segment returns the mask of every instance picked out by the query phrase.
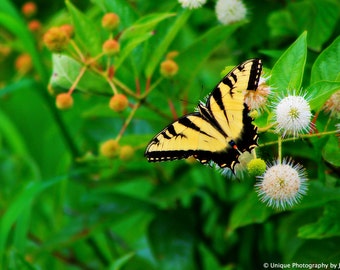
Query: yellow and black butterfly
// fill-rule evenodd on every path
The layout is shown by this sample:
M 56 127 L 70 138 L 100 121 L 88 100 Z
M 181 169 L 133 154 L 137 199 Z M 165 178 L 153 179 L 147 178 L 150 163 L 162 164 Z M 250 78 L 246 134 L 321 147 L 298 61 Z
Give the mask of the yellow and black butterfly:
M 262 63 L 260 59 L 251 59 L 237 66 L 224 77 L 217 85 L 208 97 L 205 104 L 201 102 L 198 106 L 196 111 L 183 116 L 166 127 L 153 138 L 148 145 L 144 154 L 147 158 L 149 162 L 155 162 L 187 158 L 192 156 L 203 164 L 213 162 L 222 168 L 227 167 L 234 171 L 235 164 L 239 163 L 238 159 L 240 154 L 246 151 L 250 151 L 257 146 L 257 128 L 252 123 L 252 118 L 248 115 L 249 109 L 244 101 L 247 90 L 256 90 L 257 88 L 262 69 Z

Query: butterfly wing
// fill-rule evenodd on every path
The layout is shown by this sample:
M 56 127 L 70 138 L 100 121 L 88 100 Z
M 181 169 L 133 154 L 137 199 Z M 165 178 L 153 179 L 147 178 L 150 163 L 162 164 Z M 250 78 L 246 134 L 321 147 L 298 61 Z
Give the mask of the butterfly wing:
M 217 130 L 204 118 L 197 112 L 195 112 L 184 116 L 166 127 L 153 138 L 149 144 L 145 152 L 145 155 L 150 162 L 164 161 L 187 158 L 190 156 L 194 157 L 204 164 L 211 160 L 218 164 L 221 167 L 229 166 L 238 152 L 232 149 L 233 153 L 228 156 L 227 160 L 225 159 L 226 149 L 226 138 Z
M 199 112 L 192 113 L 184 116 L 166 127 L 153 138 L 147 147 L 145 154 L 149 162 L 163 161 L 187 158 L 192 155 L 203 164 L 213 161 L 222 168 L 227 167 L 233 169 L 238 162 L 239 152 L 249 151 L 257 145 L 257 128 L 251 123 L 252 119 L 248 116 L 249 110 L 247 106 L 244 102 L 245 91 L 257 89 L 259 79 L 262 68 L 261 60 L 257 59 L 253 59 L 247 61 L 236 67 L 223 78 L 208 97 L 207 101 L 205 105 L 200 104 L 198 107 Z

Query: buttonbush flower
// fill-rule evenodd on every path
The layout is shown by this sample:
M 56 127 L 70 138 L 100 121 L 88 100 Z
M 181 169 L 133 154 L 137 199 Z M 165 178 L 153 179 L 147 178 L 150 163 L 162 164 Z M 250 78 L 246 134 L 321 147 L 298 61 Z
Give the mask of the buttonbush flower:
M 218 0 L 215 7 L 216 16 L 221 23 L 226 25 L 235 22 L 245 19 L 247 12 L 247 10 L 245 6 L 241 0 Z
M 205 4 L 206 2 L 206 0 L 178 0 L 178 1 L 182 6 L 184 8 L 195 9 L 199 8 Z
M 329 112 L 332 117 L 334 117 L 333 116 L 337 118 L 340 117 L 340 90 L 339 90 L 333 94 L 326 102 L 323 108 L 326 112 Z
M 267 169 L 263 175 L 256 178 L 260 181 L 254 186 L 259 196 L 261 201 L 267 204 L 268 206 L 280 209 L 284 209 L 288 206 L 290 207 L 299 202 L 302 196 L 302 195 L 306 194 L 307 188 L 307 179 L 306 172 L 302 165 L 298 164 L 294 164 L 291 159 L 284 159 L 282 163 L 276 160 L 273 164 L 269 164 Z
M 258 87 L 255 91 L 247 90 L 245 96 L 245 103 L 249 106 L 250 110 L 253 110 L 262 109 L 265 107 L 268 97 L 271 92 L 271 88 L 267 83 L 268 78 L 264 77 L 261 76 L 259 82 Z
M 295 137 L 300 133 L 304 133 L 310 130 L 312 116 L 310 106 L 308 102 L 304 96 L 290 95 L 280 100 L 276 106 L 275 111 L 275 120 L 277 124 L 277 132 L 282 134 L 283 137 L 287 135 L 291 135 Z

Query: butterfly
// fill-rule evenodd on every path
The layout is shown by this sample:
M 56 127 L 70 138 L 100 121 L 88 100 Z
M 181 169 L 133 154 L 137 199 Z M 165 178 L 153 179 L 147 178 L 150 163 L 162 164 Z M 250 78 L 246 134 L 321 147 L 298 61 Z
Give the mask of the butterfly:
M 209 164 L 213 162 L 222 168 L 230 168 L 233 172 L 235 165 L 239 162 L 238 157 L 245 151 L 251 152 L 257 145 L 258 136 L 257 131 L 257 127 L 252 124 L 252 119 L 248 114 L 250 110 L 244 102 L 246 93 L 249 89 L 254 91 L 257 89 L 262 69 L 262 61 L 259 59 L 250 59 L 233 68 L 217 85 L 208 96 L 205 103 L 201 102 L 198 105 L 196 111 L 185 115 L 170 124 L 161 131 L 151 140 L 146 149 L 144 156 L 151 162 L 166 161 L 180 159 L 184 159 L 192 156 L 203 164 Z

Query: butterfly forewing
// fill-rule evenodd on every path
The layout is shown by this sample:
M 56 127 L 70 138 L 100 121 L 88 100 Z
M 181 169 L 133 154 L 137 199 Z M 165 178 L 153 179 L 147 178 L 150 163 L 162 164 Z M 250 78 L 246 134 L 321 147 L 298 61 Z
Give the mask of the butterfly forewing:
M 208 98 L 207 103 L 207 107 L 213 117 L 216 121 L 218 126 L 224 131 L 224 133 L 230 137 L 237 138 L 242 130 L 243 124 L 244 96 L 247 90 L 256 90 L 257 88 L 262 68 L 261 60 L 257 59 L 251 59 L 236 67 L 226 75 L 214 89 Z

